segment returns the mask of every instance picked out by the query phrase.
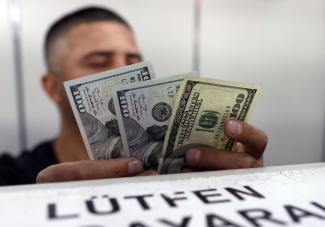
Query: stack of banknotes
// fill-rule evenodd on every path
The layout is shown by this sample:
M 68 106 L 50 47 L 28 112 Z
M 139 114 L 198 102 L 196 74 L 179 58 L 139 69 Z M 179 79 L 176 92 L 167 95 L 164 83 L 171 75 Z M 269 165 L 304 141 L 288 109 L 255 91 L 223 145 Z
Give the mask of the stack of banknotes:
M 191 148 L 199 146 L 210 146 L 217 149 L 226 150 L 232 150 L 236 142 L 224 136 L 224 123 L 231 118 L 246 121 L 251 111 L 260 87 L 256 85 L 198 77 L 194 72 L 177 75 L 156 79 L 152 65 L 147 61 L 65 82 L 64 85 L 75 117 L 88 153 L 91 159 L 96 160 L 110 159 L 125 156 L 132 156 L 142 161 L 146 169 L 155 169 L 163 174 L 180 172 L 184 164 L 184 153 Z

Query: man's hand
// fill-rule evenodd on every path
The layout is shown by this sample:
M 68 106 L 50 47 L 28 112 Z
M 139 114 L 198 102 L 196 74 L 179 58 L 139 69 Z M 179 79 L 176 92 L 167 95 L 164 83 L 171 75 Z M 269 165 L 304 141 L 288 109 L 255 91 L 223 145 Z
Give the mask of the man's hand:
M 53 165 L 48 167 L 40 172 L 37 177 L 36 181 L 37 183 L 56 182 L 82 180 L 96 179 L 111 178 L 121 177 L 136 176 L 155 175 L 158 173 L 155 171 L 144 171 L 142 162 L 134 158 L 128 157 L 119 158 L 110 160 L 89 160 L 73 162 L 69 162 Z
M 184 172 L 199 170 L 209 170 L 232 169 L 258 167 L 263 165 L 262 156 L 267 144 L 267 137 L 264 132 L 244 122 L 233 120 L 228 120 L 225 125 L 225 134 L 230 138 L 238 142 L 236 149 L 233 151 L 223 151 L 205 147 L 198 147 L 187 152 L 185 160 L 189 168 L 184 169 Z M 133 176 L 156 175 L 157 171 L 144 171 L 142 161 L 128 157 L 118 158 L 118 159 L 95 161 L 91 160 L 74 162 L 68 162 L 50 166 L 39 173 L 37 177 L 37 183 L 95 179 Z
M 226 136 L 238 142 L 236 149 L 233 151 L 227 151 L 217 150 L 210 148 L 200 148 L 200 147 L 187 151 L 185 159 L 189 168 L 184 169 L 184 172 L 199 170 L 211 170 L 230 169 L 247 168 L 263 166 L 262 156 L 267 144 L 267 137 L 265 133 L 259 129 L 256 128 L 251 125 L 241 121 L 232 119 L 227 121 L 224 128 Z

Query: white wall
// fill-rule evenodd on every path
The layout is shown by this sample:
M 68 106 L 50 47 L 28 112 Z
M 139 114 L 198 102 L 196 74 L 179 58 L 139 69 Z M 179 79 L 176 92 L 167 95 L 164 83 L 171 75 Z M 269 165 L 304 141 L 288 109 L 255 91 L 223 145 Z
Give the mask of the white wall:
M 325 85 L 325 1 L 321 0 L 202 0 L 202 24 L 200 61 L 201 75 L 223 79 L 259 83 L 264 87 L 250 121 L 266 131 L 269 137 L 269 143 L 266 153 L 266 163 L 270 165 L 316 162 L 323 161 L 325 121 Z M 145 58 L 150 59 L 159 75 L 175 74 L 192 70 L 193 22 L 194 0 L 179 0 L 175 1 L 159 0 L 98 0 L 92 1 L 84 0 L 54 1 L 21 0 L 22 20 L 22 37 L 23 65 L 28 136 L 28 148 L 43 140 L 55 136 L 58 130 L 58 115 L 54 106 L 41 90 L 40 78 L 44 70 L 42 51 L 43 40 L 46 29 L 58 17 L 80 6 L 88 5 L 88 3 L 109 6 L 119 12 L 129 20 L 133 26 Z M 1 82 L 0 97 L 11 97 L 1 100 L 3 104 L 0 113 L 0 150 L 7 149 L 17 152 L 18 142 L 14 81 L 11 40 L 7 14 L 7 1 L 0 1 L 0 24 L 1 40 L 0 45 Z
M 0 151 L 6 150 L 9 151 L 18 151 L 19 147 L 17 116 L 17 108 L 16 97 L 15 82 L 13 49 L 11 32 L 9 21 L 8 1 L 1 0 L 0 3 L 0 68 L 1 72 L 0 73 L 0 130 Z
M 269 143 L 266 154 L 266 163 L 270 165 L 316 162 L 323 160 L 324 146 L 325 76 L 325 1 L 320 0 L 204 0 L 202 14 L 202 29 L 201 74 L 224 79 L 243 81 L 262 84 L 263 88 L 262 95 L 258 98 L 256 107 L 250 121 L 266 131 L 269 137 Z

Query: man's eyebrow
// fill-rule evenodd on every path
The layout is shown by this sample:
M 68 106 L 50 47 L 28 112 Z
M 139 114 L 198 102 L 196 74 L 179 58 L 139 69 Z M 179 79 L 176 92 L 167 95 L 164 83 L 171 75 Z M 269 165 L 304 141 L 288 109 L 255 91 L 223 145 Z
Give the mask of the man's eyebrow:
M 117 53 L 113 51 L 94 51 L 92 52 L 91 52 L 84 56 L 83 59 L 87 59 L 86 60 L 91 58 L 95 56 L 105 56 L 103 57 L 111 56 Z M 124 54 L 128 55 L 126 56 L 133 57 L 137 57 L 141 59 L 142 59 L 142 55 L 140 53 L 136 52 L 129 52 Z

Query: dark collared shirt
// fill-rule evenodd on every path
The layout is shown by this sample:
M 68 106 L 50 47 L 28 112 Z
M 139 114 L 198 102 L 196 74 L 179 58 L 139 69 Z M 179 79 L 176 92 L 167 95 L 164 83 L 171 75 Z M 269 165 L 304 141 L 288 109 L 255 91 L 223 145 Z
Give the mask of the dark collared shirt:
M 53 141 L 48 141 L 40 144 L 36 146 L 33 150 L 29 151 L 23 151 L 19 156 L 15 157 L 8 154 L 4 154 L 0 156 L 0 186 L 9 185 L 30 184 L 35 183 L 37 175 L 40 171 L 49 166 L 58 163 L 57 159 L 54 152 L 53 145 Z

